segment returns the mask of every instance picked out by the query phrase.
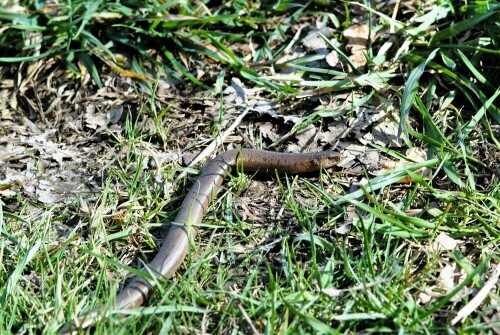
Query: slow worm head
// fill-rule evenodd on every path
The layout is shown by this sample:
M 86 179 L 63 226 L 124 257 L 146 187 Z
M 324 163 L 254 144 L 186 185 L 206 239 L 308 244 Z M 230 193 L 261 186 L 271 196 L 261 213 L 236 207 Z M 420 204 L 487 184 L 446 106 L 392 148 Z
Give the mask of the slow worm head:
M 62 334 L 71 334 L 88 327 L 98 320 L 107 316 L 107 308 L 118 309 L 131 309 L 142 305 L 155 287 L 158 279 L 172 276 L 182 263 L 188 252 L 190 238 L 195 238 L 197 231 L 196 225 L 201 223 L 204 213 L 223 182 L 224 177 L 235 168 L 241 171 L 259 172 L 302 173 L 316 171 L 337 165 L 341 159 L 341 154 L 331 151 L 324 151 L 316 153 L 281 153 L 261 150 L 245 149 L 231 150 L 218 155 L 205 166 L 185 198 L 178 214 L 158 253 L 148 265 L 145 270 L 151 274 L 151 279 L 136 276 L 117 296 L 115 304 L 111 307 L 101 306 L 78 318 L 62 329 Z

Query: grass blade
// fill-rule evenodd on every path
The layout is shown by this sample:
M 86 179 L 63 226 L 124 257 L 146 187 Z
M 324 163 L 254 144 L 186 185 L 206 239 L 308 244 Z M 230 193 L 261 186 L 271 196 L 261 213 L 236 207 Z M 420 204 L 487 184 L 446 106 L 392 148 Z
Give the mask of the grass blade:
M 425 61 L 421 63 L 414 69 L 412 71 L 409 76 L 403 92 L 401 104 L 400 115 L 400 122 L 397 137 L 399 138 L 404 130 L 411 106 L 412 106 L 418 89 L 418 82 L 420 78 L 424 72 L 427 65 L 436 55 L 439 49 L 434 49 L 429 55 Z

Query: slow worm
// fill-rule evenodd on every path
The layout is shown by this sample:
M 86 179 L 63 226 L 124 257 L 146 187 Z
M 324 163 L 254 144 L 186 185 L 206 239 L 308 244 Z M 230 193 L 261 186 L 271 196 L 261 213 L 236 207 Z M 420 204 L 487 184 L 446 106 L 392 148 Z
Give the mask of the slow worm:
M 182 263 L 189 251 L 189 241 L 197 235 L 197 225 L 201 222 L 205 212 L 221 185 L 226 175 L 236 167 L 239 171 L 262 172 L 277 172 L 295 174 L 316 171 L 334 166 L 340 162 L 341 158 L 339 153 L 331 151 L 324 151 L 316 153 L 281 153 L 261 150 L 247 149 L 231 150 L 218 155 L 206 165 L 185 198 L 178 214 L 158 253 L 147 266 L 147 270 L 156 278 L 148 279 L 137 276 L 117 295 L 115 304 L 111 307 L 106 305 L 101 306 L 80 317 L 62 329 L 62 334 L 71 334 L 88 327 L 99 319 L 107 316 L 105 312 L 108 308 L 117 309 L 132 309 L 142 305 L 155 287 L 158 279 L 172 276 Z

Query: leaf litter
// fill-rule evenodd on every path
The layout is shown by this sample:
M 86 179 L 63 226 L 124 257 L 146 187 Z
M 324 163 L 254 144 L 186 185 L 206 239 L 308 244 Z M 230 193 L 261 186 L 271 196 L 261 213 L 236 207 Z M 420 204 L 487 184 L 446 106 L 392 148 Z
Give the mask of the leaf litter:
M 331 97 L 330 90 L 320 97 L 303 95 L 299 101 L 278 101 L 261 87 L 252 87 L 237 77 L 224 78 L 222 101 L 211 92 L 202 90 L 190 91 L 171 80 L 161 80 L 161 87 L 153 98 L 147 89 L 138 97 L 136 84 L 130 77 L 111 72 L 103 73 L 103 87 L 98 89 L 88 74 L 81 78 L 73 77 L 52 59 L 48 62 L 38 61 L 17 67 L 1 66 L 0 71 L 0 123 L 0 194 L 3 207 L 11 213 L 27 212 L 38 216 L 40 204 L 60 208 L 70 204 L 80 219 L 85 221 L 88 214 L 95 211 L 95 195 L 101 194 L 105 188 L 104 180 L 109 168 L 148 171 L 156 170 L 156 183 L 163 187 L 167 198 L 175 194 L 177 185 L 160 172 L 170 167 L 180 170 L 194 160 L 214 136 L 234 124 L 236 118 L 247 112 L 224 141 L 224 146 L 230 148 L 242 143 L 244 147 L 282 142 L 280 150 L 294 152 L 316 151 L 326 146 L 343 152 L 343 160 L 339 167 L 358 173 L 382 174 L 388 170 L 408 164 L 404 161 L 391 161 L 371 145 L 398 150 L 404 146 L 398 138 L 397 102 L 390 96 L 382 102 L 374 97 L 358 107 L 351 104 L 365 94 L 359 90 L 352 95 Z M 274 186 L 274 181 L 251 180 L 247 189 L 236 197 L 235 204 L 243 221 L 264 221 L 243 228 L 256 230 L 269 229 L 270 233 L 259 236 L 264 239 L 231 246 L 233 252 L 243 253 L 260 248 L 266 249 L 275 266 L 279 266 L 279 239 L 266 222 L 273 222 L 273 230 L 282 225 L 290 234 L 302 232 L 293 213 L 280 202 L 281 195 Z M 341 43 L 333 38 L 335 29 L 317 24 L 314 28 L 301 27 L 305 35 L 272 68 L 273 75 L 307 77 L 286 64 L 305 56 L 320 55 L 318 59 L 303 64 L 311 68 L 323 68 L 325 63 L 338 70 L 352 69 L 335 50 L 330 52 L 330 43 L 341 48 Z M 350 60 L 358 69 L 366 64 L 368 25 L 363 23 L 344 30 Z M 437 295 L 428 292 L 453 290 L 465 274 L 455 263 L 451 262 L 442 267 L 434 286 L 422 291 L 420 298 L 423 305 Z M 127 137 L 127 120 L 139 120 L 138 129 L 153 142 L 139 141 L 132 149 L 116 145 Z M 358 223 L 359 215 L 369 215 L 349 205 L 345 222 L 334 229 L 338 235 L 345 235 Z M 141 109 L 152 100 L 148 108 L 164 112 L 169 121 L 159 126 L 169 129 L 168 140 L 160 139 L 157 114 Z M 116 220 L 133 210 L 135 216 L 143 215 L 143 207 L 134 205 L 131 209 L 108 209 L 105 214 Z M 462 243 L 440 233 L 435 242 L 450 251 L 460 247 Z M 128 167 L 120 167 L 131 150 L 137 150 L 133 154 L 144 157 L 143 161 Z M 328 119 L 304 123 L 305 115 L 333 113 Z M 412 149 L 406 154 L 418 163 L 426 160 L 425 154 Z M 297 195 L 298 202 L 309 209 L 307 192 Z M 341 176 L 338 181 L 340 185 L 352 185 L 353 176 Z M 123 181 L 115 179 L 111 188 L 118 191 L 125 188 Z M 220 151 L 221 143 L 200 160 L 205 161 Z M 216 72 L 208 62 L 198 76 Z M 331 288 L 323 290 L 333 295 L 352 291 Z M 138 250 L 134 249 L 122 259 L 129 264 Z M 37 282 L 38 275 L 31 274 L 26 277 L 27 282 Z M 339 188 L 332 187 L 326 191 L 335 198 Z M 499 156 L 491 148 L 485 150 L 493 157 Z M 58 231 L 66 232 L 73 227 L 64 227 Z M 23 202 L 14 201 L 16 197 L 27 200 Z M 434 243 L 435 252 L 442 252 Z M 498 269 L 492 276 L 498 278 Z M 222 257 L 220 263 L 228 263 Z M 448 258 L 444 253 L 438 257 Z

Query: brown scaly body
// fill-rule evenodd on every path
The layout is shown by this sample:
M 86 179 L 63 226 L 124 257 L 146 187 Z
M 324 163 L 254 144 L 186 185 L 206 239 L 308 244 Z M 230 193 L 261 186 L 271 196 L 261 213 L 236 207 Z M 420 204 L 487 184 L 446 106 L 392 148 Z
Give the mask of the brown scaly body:
M 315 153 L 282 153 L 260 150 L 246 149 L 231 150 L 218 155 L 205 166 L 184 200 L 176 219 L 156 256 L 147 266 L 147 271 L 157 278 L 168 277 L 172 276 L 182 263 L 189 251 L 189 240 L 195 237 L 197 233 L 197 224 L 201 223 L 204 214 L 227 174 L 236 167 L 240 170 L 255 172 L 270 172 L 291 173 L 295 174 L 316 171 L 334 166 L 339 163 L 341 159 L 340 154 L 332 151 L 326 151 Z M 156 280 L 136 276 L 117 296 L 113 309 L 131 309 L 142 305 L 156 286 Z M 106 317 L 104 311 L 105 307 L 101 306 L 80 317 L 73 323 L 67 326 L 62 330 L 62 334 L 69 334 L 88 327 L 100 318 Z

